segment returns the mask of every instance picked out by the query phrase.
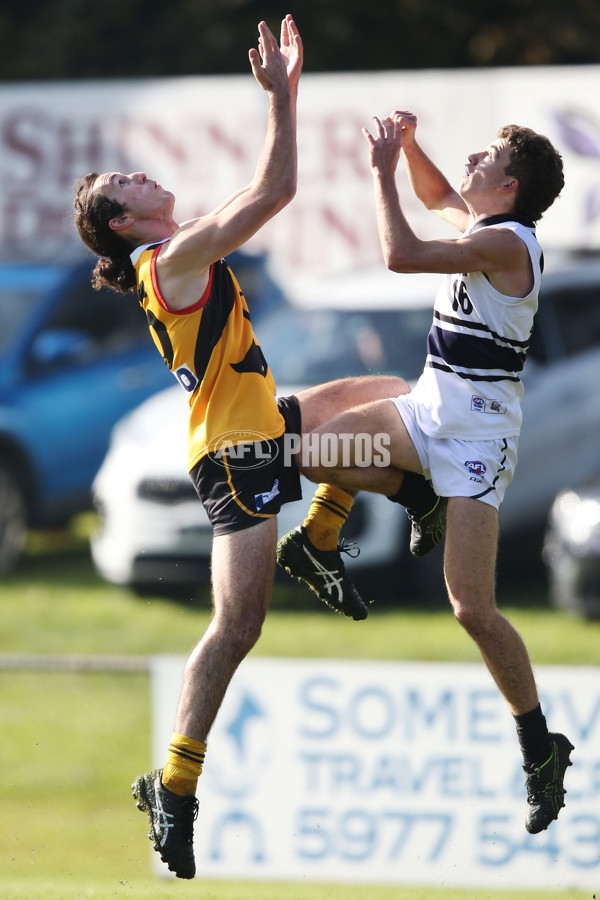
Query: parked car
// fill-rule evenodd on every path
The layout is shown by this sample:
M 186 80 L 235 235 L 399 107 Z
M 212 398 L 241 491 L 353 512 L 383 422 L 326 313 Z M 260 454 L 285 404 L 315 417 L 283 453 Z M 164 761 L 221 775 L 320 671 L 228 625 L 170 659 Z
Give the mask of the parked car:
M 92 507 L 91 483 L 107 452 L 112 428 L 118 420 L 148 397 L 172 384 L 172 377 L 161 361 L 148 332 L 144 313 L 134 297 L 125 297 L 107 289 L 95 292 L 90 284 L 91 262 L 71 264 L 3 264 L 0 269 L 0 574 L 8 572 L 19 560 L 27 527 L 45 528 L 64 524 L 74 514 Z M 264 258 L 238 254 L 235 266 L 243 271 L 248 293 L 255 291 L 267 308 L 279 301 L 279 288 L 267 277 Z
M 541 538 L 552 501 L 562 486 L 600 474 L 598 444 L 600 353 L 600 264 L 586 259 L 545 275 L 539 311 L 525 371 L 524 424 L 520 441 L 517 474 L 500 511 L 501 531 L 504 536 L 537 536 L 541 552 Z M 96 503 L 102 512 L 102 527 L 92 543 L 96 566 L 108 579 L 147 590 L 188 589 L 195 579 L 205 577 L 210 546 L 210 527 L 185 472 L 185 426 L 187 409 L 178 387 L 149 401 L 115 428 L 112 445 L 95 482 Z M 372 270 L 302 286 L 292 298 L 259 324 L 258 337 L 282 394 L 297 388 L 344 376 L 375 372 L 400 374 L 410 381 L 417 378 L 422 368 L 434 294 L 439 286 L 439 276 L 393 274 L 379 266 Z M 382 496 L 360 493 L 343 532 L 348 539 L 357 539 L 362 553 L 348 564 L 355 577 L 384 569 L 402 572 L 403 591 L 421 595 L 442 591 L 439 559 L 413 560 L 408 555 L 408 521 L 402 508 Z M 304 500 L 284 506 L 279 518 L 280 534 L 303 520 L 314 488 L 304 481 Z M 151 430 L 157 419 L 165 424 L 158 435 Z
M 75 513 L 91 507 L 91 482 L 107 450 L 111 429 L 122 416 L 168 383 L 165 371 L 155 360 L 156 352 L 148 337 L 144 315 L 139 305 L 108 290 L 92 291 L 89 262 L 71 265 L 23 264 L 2 265 L 0 276 L 0 574 L 9 571 L 19 559 L 27 527 L 43 528 L 63 524 Z
M 551 508 L 544 546 L 544 560 L 548 573 L 550 599 L 555 606 L 578 614 L 589 620 L 600 620 L 600 480 L 591 484 L 563 491 L 558 495 Z

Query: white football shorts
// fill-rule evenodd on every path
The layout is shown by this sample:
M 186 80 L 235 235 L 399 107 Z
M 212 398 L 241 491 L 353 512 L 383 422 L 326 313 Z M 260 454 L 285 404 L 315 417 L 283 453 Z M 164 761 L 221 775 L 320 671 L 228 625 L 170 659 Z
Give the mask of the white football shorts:
M 512 480 L 517 462 L 518 436 L 477 441 L 446 438 L 432 438 L 423 431 L 417 421 L 414 403 L 409 393 L 392 399 L 416 448 L 426 479 L 430 481 L 437 495 L 445 497 L 457 496 L 478 499 L 499 510 L 506 489 Z

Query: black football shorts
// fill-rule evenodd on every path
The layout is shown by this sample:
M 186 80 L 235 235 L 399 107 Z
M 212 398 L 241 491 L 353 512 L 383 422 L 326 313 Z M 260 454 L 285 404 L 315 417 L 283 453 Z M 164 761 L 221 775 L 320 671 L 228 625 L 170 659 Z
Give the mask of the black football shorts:
M 299 404 L 295 395 L 278 399 L 277 404 L 285 422 L 285 432 L 281 437 L 244 443 L 204 456 L 189 473 L 213 527 L 215 536 L 243 530 L 277 514 L 284 503 L 295 501 L 302 498 L 299 472 L 290 449 L 289 435 L 301 435 L 301 417 Z

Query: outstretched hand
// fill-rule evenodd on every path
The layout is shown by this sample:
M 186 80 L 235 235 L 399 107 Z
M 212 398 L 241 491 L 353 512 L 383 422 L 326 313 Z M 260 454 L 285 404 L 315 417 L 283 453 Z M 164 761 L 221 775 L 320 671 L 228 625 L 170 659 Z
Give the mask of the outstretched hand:
M 296 88 L 302 67 L 303 55 L 302 42 L 297 27 L 289 14 L 282 22 L 281 33 L 281 49 L 265 21 L 259 24 L 259 39 L 258 50 L 253 48 L 249 52 L 249 57 L 253 73 L 257 81 L 264 90 L 269 91 L 285 88 Z
M 303 44 L 297 27 L 291 15 L 288 14 L 283 20 L 281 27 L 280 50 L 286 63 L 287 69 L 288 81 L 291 88 L 295 88 L 299 80 L 303 63 Z
M 370 162 L 372 172 L 395 171 L 398 163 L 401 148 L 402 128 L 400 121 L 388 117 L 382 120 L 374 116 L 373 134 L 365 127 L 362 131 L 370 146 Z
M 410 145 L 414 144 L 415 140 L 415 133 L 417 126 L 417 116 L 409 111 L 396 110 L 391 114 L 390 118 L 399 123 L 401 127 L 402 137 L 402 146 L 403 150 L 407 150 Z
M 269 91 L 283 86 L 287 87 L 287 74 L 285 62 L 274 36 L 264 21 L 258 25 L 259 35 L 258 49 L 252 48 L 249 52 L 249 57 L 253 73 L 257 81 L 264 90 Z

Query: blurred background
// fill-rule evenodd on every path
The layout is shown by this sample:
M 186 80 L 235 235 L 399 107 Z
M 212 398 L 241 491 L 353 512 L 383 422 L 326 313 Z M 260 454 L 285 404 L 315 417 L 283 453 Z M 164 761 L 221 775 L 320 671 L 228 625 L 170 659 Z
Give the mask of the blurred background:
M 81 0 L 58 0 L 50 6 L 35 0 L 26 8 L 15 2 L 4 3 L 1 23 L 4 51 L 0 71 L 3 81 L 247 73 L 245 52 L 255 39 L 257 22 L 264 18 L 275 32 L 287 11 L 293 13 L 304 37 L 307 71 L 327 72 L 396 69 L 414 70 L 506 66 L 575 65 L 596 63 L 600 12 L 593 2 L 574 0 L 567 11 L 558 0 L 537 3 L 532 0 L 511 0 L 500 7 L 483 7 L 474 0 L 430 0 L 417 4 L 404 0 L 385 0 L 375 5 L 356 0 L 305 0 L 295 9 L 274 0 L 221 0 L 217 2 L 174 2 L 168 9 L 159 3 L 109 0 L 95 9 Z M 19 35 L 19 40 L 9 41 L 11 35 Z
M 435 287 L 427 276 L 389 277 L 380 261 L 363 124 L 398 107 L 418 114 L 420 142 L 452 182 L 458 182 L 466 155 L 487 145 L 501 126 L 514 120 L 548 134 L 564 157 L 567 186 L 538 229 L 547 260 L 540 309 L 525 372 L 524 424 L 517 475 L 502 509 L 498 581 L 502 602 L 527 614 L 569 611 L 570 617 L 593 629 L 600 617 L 600 399 L 600 7 L 590 0 L 519 0 L 487 5 L 468 0 L 303 1 L 296 9 L 270 0 L 175 0 L 168 4 L 122 0 L 93 5 L 79 0 L 4 2 L 0 12 L 0 596 L 4 611 L 0 655 L 7 700 L 0 721 L 20 735 L 2 762 L 12 773 L 10 808 L 15 815 L 25 792 L 40 814 L 43 765 L 34 780 L 19 748 L 39 746 L 22 709 L 34 710 L 41 729 L 69 719 L 68 709 L 103 671 L 96 718 L 103 759 L 112 754 L 114 710 L 129 718 L 147 704 L 146 654 L 160 651 L 185 652 L 209 615 L 210 529 L 185 473 L 185 404 L 153 347 L 135 298 L 90 290 L 91 266 L 70 221 L 73 183 L 85 171 L 143 170 L 175 192 L 180 220 L 208 211 L 252 176 L 264 129 L 265 100 L 250 75 L 247 54 L 263 18 L 277 35 L 282 16 L 292 11 L 304 39 L 305 65 L 299 100 L 299 190 L 290 207 L 231 259 L 281 393 L 344 375 L 391 371 L 415 380 L 422 364 Z M 405 513 L 380 498 L 362 494 L 355 505 L 344 534 L 361 545 L 361 556 L 349 563 L 361 589 L 374 593 L 381 613 L 436 614 L 446 607 L 439 552 L 420 562 L 408 558 Z M 400 171 L 399 186 L 410 220 L 422 237 L 447 234 L 417 206 Z M 294 616 L 307 605 L 305 594 L 281 576 L 273 606 Z M 95 757 L 65 780 L 87 791 L 99 763 Z M 312 491 L 307 485 L 303 504 L 286 506 L 281 531 L 301 521 Z M 48 707 L 39 696 L 39 668 L 60 682 Z M 374 657 L 422 651 L 386 645 L 384 635 L 368 650 Z M 294 653 L 279 633 L 260 652 Z M 364 647 L 334 644 L 322 654 L 362 655 Z M 149 731 L 146 710 L 137 727 L 143 758 Z M 64 742 L 57 736 L 54 766 L 64 763 Z M 15 841 L 5 812 L 6 839 Z M 545 661 L 572 659 L 557 652 Z M 584 631 L 573 638 L 581 652 Z M 598 662 L 592 646 L 585 659 Z M 121 711 L 117 695 L 131 705 Z

